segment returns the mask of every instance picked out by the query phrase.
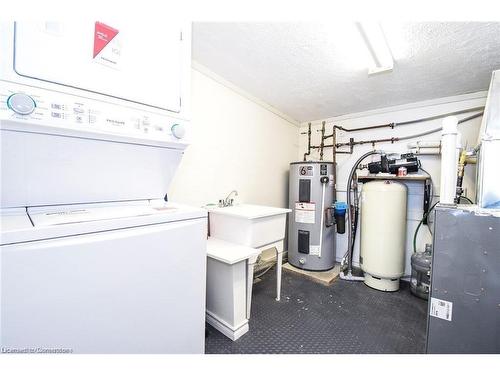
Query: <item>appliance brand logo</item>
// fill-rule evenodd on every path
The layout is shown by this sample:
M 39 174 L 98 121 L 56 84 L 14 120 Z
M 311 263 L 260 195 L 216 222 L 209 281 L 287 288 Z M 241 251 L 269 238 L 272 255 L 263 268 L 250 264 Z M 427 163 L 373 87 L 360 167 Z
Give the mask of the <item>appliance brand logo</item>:
M 313 167 L 311 166 L 300 166 L 299 169 L 299 174 L 302 176 L 313 176 Z
M 107 25 L 101 22 L 95 22 L 94 38 L 93 59 L 114 39 L 119 32 L 118 30 Z

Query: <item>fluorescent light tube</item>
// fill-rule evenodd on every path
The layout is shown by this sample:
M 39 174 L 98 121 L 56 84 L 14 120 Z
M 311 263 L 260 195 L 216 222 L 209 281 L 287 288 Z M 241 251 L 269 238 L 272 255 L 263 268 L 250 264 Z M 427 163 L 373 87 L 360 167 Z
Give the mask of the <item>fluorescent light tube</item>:
M 379 23 L 374 21 L 369 21 L 367 22 L 358 22 L 357 25 L 359 31 L 367 47 L 370 57 L 368 73 L 369 75 L 388 71 L 392 71 L 394 63 L 392 55 L 381 27 Z

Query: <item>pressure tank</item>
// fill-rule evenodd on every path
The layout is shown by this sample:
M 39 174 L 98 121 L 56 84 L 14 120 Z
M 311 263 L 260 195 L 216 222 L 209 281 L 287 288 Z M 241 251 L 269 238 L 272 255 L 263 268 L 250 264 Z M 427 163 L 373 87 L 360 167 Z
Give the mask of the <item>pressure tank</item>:
M 289 192 L 289 208 L 293 210 L 289 216 L 288 239 L 288 260 L 291 265 L 304 270 L 315 271 L 325 271 L 334 267 L 336 258 L 335 239 L 335 226 L 333 222 L 334 212 L 333 204 L 334 188 L 333 163 L 320 161 L 291 162 L 290 169 Z
M 416 296 L 423 299 L 428 300 L 430 289 L 430 280 L 432 257 L 432 244 L 426 244 L 425 252 L 415 252 L 411 257 L 411 262 L 412 274 L 410 282 L 410 292 Z
M 361 239 L 360 258 L 361 267 L 365 274 L 364 282 L 367 286 L 384 291 L 395 291 L 399 289 L 399 278 L 404 275 L 405 262 L 406 222 L 407 188 L 404 184 L 389 180 L 373 181 L 363 184 L 361 196 L 361 224 L 360 235 Z

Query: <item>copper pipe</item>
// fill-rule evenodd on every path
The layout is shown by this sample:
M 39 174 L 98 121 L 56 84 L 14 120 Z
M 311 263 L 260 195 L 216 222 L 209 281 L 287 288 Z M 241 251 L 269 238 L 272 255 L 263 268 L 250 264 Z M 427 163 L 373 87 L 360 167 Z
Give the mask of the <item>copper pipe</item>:
M 371 140 L 357 141 L 353 141 L 341 143 L 338 143 L 335 145 L 337 149 L 338 148 L 344 146 L 350 146 L 352 149 L 352 146 L 356 145 L 371 144 L 373 145 L 377 143 L 385 142 L 389 142 L 393 143 L 400 140 L 400 138 L 398 137 L 390 137 L 392 138 L 377 139 Z
M 352 146 L 357 145 L 370 144 L 375 145 L 376 143 L 389 142 L 393 143 L 401 140 L 405 140 L 419 137 L 441 131 L 441 126 L 440 128 L 436 128 L 419 134 L 415 134 L 407 136 L 386 138 L 360 141 L 355 141 L 351 138 L 350 142 L 338 143 L 334 146 L 337 148 L 344 146 L 350 146 L 352 151 Z M 483 115 L 483 112 L 482 112 L 469 116 L 458 121 L 459 124 L 466 122 L 479 117 Z M 417 120 L 413 121 L 409 121 L 406 123 L 413 123 Z M 463 110 L 458 112 L 464 112 Z
M 312 146 L 311 145 L 311 124 L 309 121 L 308 126 L 308 133 L 307 131 L 308 137 L 308 151 L 305 153 L 304 154 L 303 161 L 307 161 L 307 156 L 310 156 Z
M 333 167 L 332 165 L 333 179 L 333 202 L 335 205 L 336 201 L 336 185 L 337 187 L 336 181 L 337 177 L 336 158 L 336 148 L 332 146 L 332 159 Z M 336 131 L 335 127 L 333 127 L 332 132 L 333 144 L 337 143 L 336 142 Z
M 456 111 L 451 113 L 437 115 L 429 117 L 406 121 L 400 122 L 394 122 L 383 124 L 369 126 L 357 128 L 350 128 L 352 129 L 341 127 L 343 126 L 334 125 L 334 128 L 347 132 L 351 132 L 382 128 L 389 127 L 393 129 L 397 126 L 408 125 L 439 119 L 447 116 L 456 115 L 472 112 L 478 111 L 484 109 L 484 106 L 477 107 L 463 110 Z M 324 138 L 326 139 L 332 137 L 332 135 L 329 135 Z
M 341 130 L 345 132 L 351 132 L 367 130 L 380 128 L 389 127 L 394 128 L 396 125 L 396 123 L 386 123 L 388 124 L 383 124 L 379 125 L 369 126 L 358 128 L 349 129 L 341 126 L 335 125 L 332 127 L 335 129 Z M 333 133 L 324 137 L 327 139 L 333 137 Z M 404 125 L 402 124 L 397 124 L 400 125 Z
M 325 126 L 326 122 L 324 121 L 322 122 L 321 135 L 320 152 L 320 159 L 322 162 L 323 158 L 324 143 L 325 137 Z

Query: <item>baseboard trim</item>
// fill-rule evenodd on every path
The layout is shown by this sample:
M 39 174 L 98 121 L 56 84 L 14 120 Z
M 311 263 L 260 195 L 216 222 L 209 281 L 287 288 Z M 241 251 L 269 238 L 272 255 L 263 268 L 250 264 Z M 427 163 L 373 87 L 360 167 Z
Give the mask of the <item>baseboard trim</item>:
M 228 323 L 223 320 L 219 318 L 214 314 L 206 310 L 206 320 L 209 324 L 227 337 L 234 341 L 235 341 L 248 332 L 249 328 L 248 320 L 239 327 L 231 327 Z

